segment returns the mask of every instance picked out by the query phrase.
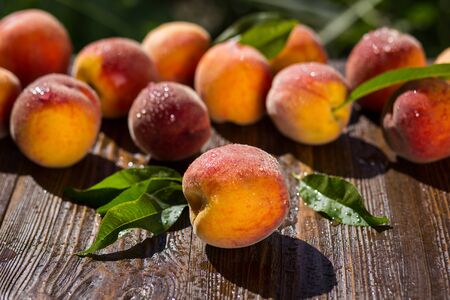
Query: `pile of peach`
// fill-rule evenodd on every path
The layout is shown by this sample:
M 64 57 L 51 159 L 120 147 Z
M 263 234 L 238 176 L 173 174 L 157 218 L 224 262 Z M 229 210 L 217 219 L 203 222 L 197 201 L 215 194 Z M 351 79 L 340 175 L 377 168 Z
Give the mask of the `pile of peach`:
M 307 26 L 298 24 L 293 29 L 284 47 L 276 57 L 268 60 L 254 48 L 231 40 L 210 47 L 210 35 L 200 26 L 185 22 L 166 23 L 149 32 L 141 44 L 127 38 L 109 38 L 90 43 L 76 56 L 71 71 L 72 78 L 67 75 L 72 49 L 71 41 L 63 25 L 51 15 L 39 10 L 24 10 L 4 17 L 0 22 L 0 137 L 5 136 L 9 132 L 23 153 L 37 164 L 50 167 L 70 166 L 83 158 L 95 141 L 102 118 L 118 118 L 127 116 L 131 136 L 140 149 L 161 160 L 177 160 L 186 158 L 198 152 L 210 135 L 210 119 L 216 123 L 227 122 L 243 125 L 255 123 L 267 113 L 281 133 L 297 142 L 314 145 L 327 143 L 336 139 L 347 125 L 351 114 L 351 105 L 335 109 L 347 99 L 350 90 L 367 80 L 386 71 L 398 68 L 426 65 L 426 58 L 420 43 L 413 37 L 388 28 L 382 28 L 366 34 L 353 49 L 347 61 L 345 79 L 338 71 L 327 65 L 327 55 L 317 35 Z M 369 95 L 358 102 L 363 108 L 382 113 L 382 126 L 387 141 L 398 154 L 412 161 L 425 162 L 437 160 L 450 155 L 450 100 L 448 82 L 437 79 L 426 79 L 407 84 L 401 88 L 393 86 Z M 450 62 L 449 49 L 436 59 L 436 63 Z
M 243 125 L 255 123 L 267 113 L 281 133 L 297 142 L 316 145 L 336 140 L 347 125 L 351 114 L 351 104 L 337 109 L 346 99 L 350 90 L 367 80 L 388 70 L 410 66 L 425 66 L 426 57 L 420 43 L 413 37 L 388 28 L 382 28 L 366 34 L 353 49 L 347 61 L 345 79 L 338 71 L 327 65 L 327 55 L 317 35 L 305 25 L 296 25 L 280 53 L 268 61 L 256 48 L 230 41 L 211 46 L 209 34 L 200 26 L 184 22 L 174 22 L 161 25 L 149 33 L 141 44 L 127 38 L 109 38 L 93 42 L 79 52 L 68 75 L 72 46 L 69 36 L 61 23 L 48 13 L 37 10 L 25 10 L 8 15 L 0 21 L 0 137 L 10 134 L 21 151 L 32 161 L 45 167 L 66 167 L 78 162 L 86 155 L 96 140 L 102 118 L 118 118 L 127 116 L 130 135 L 140 149 L 160 160 L 181 160 L 196 154 L 209 138 L 211 133 L 210 119 L 216 123 L 227 122 Z M 280 167 L 275 159 L 260 149 L 243 145 L 229 145 L 206 152 L 191 164 L 183 179 L 183 189 L 191 209 L 191 219 L 195 232 L 210 244 L 225 247 L 239 247 L 254 243 L 268 235 L 281 223 L 288 209 L 288 193 Z M 427 162 L 450 156 L 450 83 L 439 79 L 425 79 L 398 86 L 393 86 L 369 95 L 359 102 L 363 108 L 382 113 L 382 126 L 387 141 L 398 154 L 412 161 Z M 450 62 L 448 49 L 437 59 L 436 63 Z

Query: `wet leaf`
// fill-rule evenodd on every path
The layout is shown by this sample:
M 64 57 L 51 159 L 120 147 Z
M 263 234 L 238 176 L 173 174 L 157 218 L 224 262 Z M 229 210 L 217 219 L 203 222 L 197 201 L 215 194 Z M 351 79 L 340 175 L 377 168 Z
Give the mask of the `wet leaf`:
M 380 217 L 371 215 L 365 207 L 363 199 L 354 185 L 340 177 L 330 176 L 316 173 L 310 174 L 300 179 L 298 190 L 300 195 L 306 204 L 314 210 L 323 213 L 336 222 L 356 226 L 366 226 L 377 227 L 386 225 L 389 221 L 387 217 Z
M 147 193 L 142 194 L 137 200 L 122 203 L 115 206 L 108 210 L 102 221 L 96 238 L 93 244 L 87 249 L 78 253 L 77 256 L 86 256 L 106 247 L 116 241 L 120 232 L 127 229 L 136 228 L 141 228 L 149 231 L 156 235 L 160 234 L 168 230 L 174 224 L 181 214 L 184 208 L 187 206 L 186 201 L 181 190 L 177 190 L 177 196 L 170 199 L 159 198 Z
M 71 188 L 65 188 L 64 195 L 78 202 L 95 208 L 104 205 L 115 198 L 125 190 L 135 184 L 153 177 L 158 178 L 170 178 L 181 182 L 181 177 L 179 173 L 172 169 L 159 166 L 148 166 L 141 168 L 135 168 L 125 169 L 117 172 L 112 175 L 107 177 L 98 183 L 86 189 L 82 190 Z
M 408 68 L 403 68 L 390 71 L 381 74 L 361 84 L 352 91 L 347 100 L 333 110 L 337 110 L 371 93 L 393 85 L 413 80 L 434 77 L 450 78 L 450 64 L 436 64 L 431 66 Z

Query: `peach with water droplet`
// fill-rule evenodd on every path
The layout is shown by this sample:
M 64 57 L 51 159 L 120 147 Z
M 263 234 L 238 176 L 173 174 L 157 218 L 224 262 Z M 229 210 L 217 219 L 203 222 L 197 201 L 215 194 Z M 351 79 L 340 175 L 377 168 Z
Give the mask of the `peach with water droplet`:
M 27 9 L 29 10 L 18 11 L 6 16 L 0 20 L 0 66 L 9 70 L 17 76 L 24 87 L 34 80 L 43 75 L 51 73 L 66 73 L 70 62 L 70 58 L 72 51 L 72 45 L 67 32 L 63 25 L 54 17 L 50 14 L 44 11 L 35 9 Z
M 347 99 L 348 87 L 343 77 L 332 67 L 318 63 L 304 63 L 292 65 L 284 69 L 275 76 L 272 86 L 267 98 L 267 112 L 280 132 L 297 142 L 314 145 L 327 143 L 337 139 L 348 123 L 351 112 L 351 105 L 336 109 L 340 105 Z
M 285 179 L 277 160 L 265 151 L 248 145 L 231 144 L 207 151 L 195 160 L 188 168 L 183 177 L 183 192 L 188 202 L 190 210 L 190 218 L 194 232 L 200 239 L 213 246 L 224 248 L 237 248 L 249 246 L 262 240 L 275 231 L 282 223 L 288 211 L 289 205 L 289 195 Z
M 230 122 L 241 125 L 247 125 L 257 122 L 265 114 L 265 98 L 270 87 L 272 77 L 269 65 L 266 59 L 255 49 L 249 46 L 241 45 L 234 41 L 219 44 L 209 49 L 199 62 L 195 77 L 195 89 L 207 106 L 211 119 L 217 123 Z
M 195 70 L 200 59 L 207 50 L 210 42 L 210 37 L 207 31 L 197 24 L 186 22 L 169 22 L 161 25 L 149 32 L 142 43 L 143 50 L 147 53 L 154 63 L 161 81 L 173 81 L 189 85 L 193 85 Z
M 94 91 L 84 83 L 66 75 L 58 74 L 50 74 L 40 78 L 25 88 L 15 102 L 11 114 L 10 125 L 11 135 L 21 152 L 32 161 L 42 166 L 55 168 L 71 166 L 82 159 L 89 151 L 95 142 L 100 126 L 101 119 L 100 102 Z
M 92 43 L 83 48 L 76 58 L 74 62 L 72 73 L 74 77 L 87 83 L 96 91 L 101 101 L 102 113 L 104 118 L 116 118 L 123 117 L 127 115 L 133 101 L 142 89 L 151 81 L 157 81 L 157 74 L 151 59 L 147 56 L 138 43 L 132 40 L 124 38 L 107 38 Z
M 424 79 L 409 82 L 402 86 L 393 96 L 387 104 L 383 112 L 382 119 L 383 134 L 387 142 L 394 151 L 399 155 L 413 162 L 424 163 L 436 161 L 450 156 L 450 84 L 445 80 L 434 78 Z
M 384 72 L 400 68 L 409 67 L 418 67 L 426 65 L 426 57 L 420 42 L 410 35 L 402 33 L 394 29 L 384 27 L 365 34 L 361 40 L 355 45 L 348 58 L 346 65 L 346 77 L 352 90 L 362 83 Z M 381 112 L 385 103 L 400 85 L 394 85 L 387 88 L 377 91 L 366 96 L 358 101 L 361 106 L 366 109 L 377 112 Z
M 210 137 L 211 131 L 210 123 L 206 107 L 199 97 L 190 87 L 174 82 L 161 82 L 159 83 L 150 83 L 147 87 L 143 89 L 134 102 L 129 112 L 128 119 L 128 125 L 131 136 L 136 145 L 143 151 L 160 160 L 166 160 L 171 161 L 184 159 L 197 153 Z

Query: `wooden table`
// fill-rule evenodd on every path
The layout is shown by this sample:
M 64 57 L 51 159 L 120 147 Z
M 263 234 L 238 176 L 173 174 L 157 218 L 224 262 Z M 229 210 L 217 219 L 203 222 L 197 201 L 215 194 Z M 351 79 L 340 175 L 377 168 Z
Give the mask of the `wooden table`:
M 295 299 L 308 297 L 333 298 L 387 298 L 442 299 L 450 296 L 449 237 L 450 159 L 426 165 L 416 165 L 395 157 L 384 142 L 376 117 L 364 114 L 355 109 L 349 127 L 337 141 L 327 145 L 314 147 L 297 144 L 281 136 L 267 118 L 255 125 L 240 127 L 228 124 L 215 126 L 215 134 L 204 149 L 231 142 L 245 143 L 257 146 L 277 156 L 290 179 L 291 205 L 289 216 L 277 232 L 258 244 L 243 249 L 227 250 L 207 246 L 193 234 L 186 212 L 169 233 L 151 238 L 145 231 L 135 230 L 124 235 L 121 240 L 93 258 L 81 259 L 73 255 L 93 241 L 100 219 L 93 209 L 78 205 L 62 197 L 64 186 L 87 187 L 122 167 L 145 162 L 149 158 L 138 153 L 128 134 L 125 120 L 104 122 L 101 135 L 91 154 L 72 168 L 55 170 L 38 167 L 23 157 L 9 138 L 0 140 L 0 295 L 4 298 L 28 298 L 50 299 L 57 298 L 88 299 L 113 298 L 140 299 L 270 298 Z M 342 225 L 336 226 L 306 207 L 297 195 L 291 172 L 302 172 L 309 169 L 341 176 L 355 183 L 366 200 L 367 207 L 373 214 L 388 215 L 393 228 L 379 233 L 372 229 Z M 189 162 L 168 165 L 183 171 Z

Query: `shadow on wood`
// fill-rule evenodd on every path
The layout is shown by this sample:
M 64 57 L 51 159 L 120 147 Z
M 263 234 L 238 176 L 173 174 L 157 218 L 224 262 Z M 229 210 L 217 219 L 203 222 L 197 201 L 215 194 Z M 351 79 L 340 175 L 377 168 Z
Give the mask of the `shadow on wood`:
M 42 188 L 55 195 L 62 197 L 64 188 L 66 187 L 85 188 L 96 183 L 119 169 L 114 162 L 93 154 L 89 154 L 78 163 L 71 167 L 57 169 L 45 168 L 38 165 L 32 162 L 25 157 L 14 144 L 10 137 L 0 140 L 0 173 L 6 173 L 17 174 L 21 176 L 31 176 Z
M 155 254 L 163 251 L 166 247 L 166 234 L 162 234 L 155 237 L 145 239 L 145 240 L 126 250 L 105 254 L 96 255 L 98 254 L 88 255 L 93 259 L 99 261 L 116 261 L 125 259 L 146 258 L 151 257 Z
M 207 245 L 205 250 L 208 258 L 213 267 L 224 277 L 231 282 L 263 297 L 271 297 L 279 299 L 295 299 L 313 297 L 330 292 L 336 284 L 336 276 L 331 261 L 314 247 L 302 240 L 275 233 L 266 239 L 255 245 L 238 249 L 220 249 Z

